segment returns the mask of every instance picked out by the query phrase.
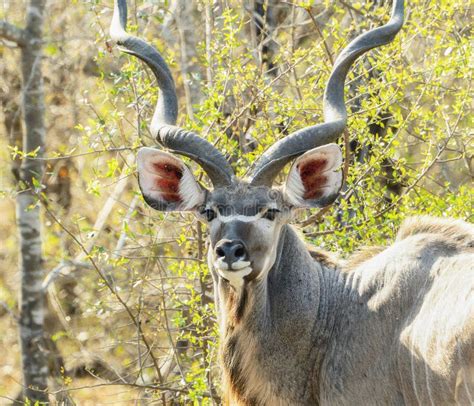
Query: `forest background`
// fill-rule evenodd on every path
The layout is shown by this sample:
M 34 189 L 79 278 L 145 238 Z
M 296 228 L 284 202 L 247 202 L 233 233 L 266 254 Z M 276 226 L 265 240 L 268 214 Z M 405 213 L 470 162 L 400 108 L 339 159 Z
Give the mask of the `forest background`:
M 137 189 L 135 153 L 141 145 L 155 145 L 147 129 L 158 93 L 151 74 L 138 60 L 120 54 L 107 35 L 113 7 L 112 1 L 15 1 L 3 0 L 0 11 L 0 262 L 0 404 L 21 401 L 22 373 L 19 332 L 22 281 L 19 246 L 19 196 L 29 192 L 33 200 L 26 210 L 38 214 L 41 225 L 41 266 L 37 271 L 39 294 L 45 297 L 44 337 L 40 349 L 45 356 L 50 401 L 81 405 L 124 404 L 219 404 L 218 338 L 210 277 L 206 262 L 206 227 L 190 214 L 158 213 L 145 205 Z M 473 196 L 472 85 L 471 11 L 469 2 L 413 0 L 408 2 L 405 27 L 392 44 L 373 51 L 356 63 L 348 79 L 346 100 L 350 111 L 348 130 L 340 141 L 345 153 L 345 184 L 341 197 L 327 209 L 302 212 L 294 222 L 309 242 L 344 257 L 361 246 L 390 244 L 402 219 L 417 214 L 449 216 L 471 221 Z M 390 1 L 376 2 L 248 0 L 129 1 L 129 28 L 161 50 L 173 73 L 180 101 L 180 126 L 194 131 L 216 144 L 228 157 L 241 176 L 267 147 L 293 130 L 322 121 L 322 94 L 335 57 L 351 38 L 388 20 Z M 25 26 L 27 5 L 43 6 L 44 16 L 40 77 L 44 83 L 45 147 L 26 149 L 25 113 L 21 106 L 25 83 L 21 76 L 19 39 L 8 28 Z M 44 168 L 44 173 L 26 184 L 21 177 L 21 164 L 32 161 Z M 205 185 L 208 179 L 191 164 Z

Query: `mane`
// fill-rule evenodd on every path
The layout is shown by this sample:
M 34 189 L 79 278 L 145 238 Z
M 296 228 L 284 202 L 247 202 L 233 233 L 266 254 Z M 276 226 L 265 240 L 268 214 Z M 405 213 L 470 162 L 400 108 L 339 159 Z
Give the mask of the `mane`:
M 456 245 L 469 250 L 474 248 L 474 228 L 472 225 L 460 220 L 436 218 L 428 216 L 418 216 L 414 217 L 410 217 L 403 222 L 395 240 L 400 241 L 410 236 L 418 234 L 436 234 L 444 237 L 451 242 L 454 242 Z
M 421 234 L 435 234 L 443 237 L 455 246 L 470 250 L 474 249 L 474 227 L 471 225 L 461 220 L 445 219 L 426 216 L 414 216 L 406 219 L 402 224 L 396 236 L 396 241 L 401 241 L 411 236 Z M 347 272 L 354 269 L 383 251 L 387 247 L 379 246 L 368 246 L 360 248 L 355 252 L 343 263 L 342 270 Z

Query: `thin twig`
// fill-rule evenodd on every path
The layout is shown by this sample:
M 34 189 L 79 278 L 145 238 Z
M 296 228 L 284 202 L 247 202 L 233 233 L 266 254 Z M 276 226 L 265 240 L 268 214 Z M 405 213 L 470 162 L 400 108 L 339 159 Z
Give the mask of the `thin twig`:
M 8 41 L 14 42 L 17 46 L 22 47 L 25 45 L 25 34 L 24 30 L 4 20 L 0 20 L 0 37 Z
M 161 385 L 145 385 L 130 383 L 126 383 L 119 381 L 121 382 L 109 382 L 92 385 L 87 385 L 76 387 L 71 387 L 49 392 L 49 393 L 54 395 L 65 392 L 82 390 L 87 389 L 93 389 L 106 386 L 127 386 L 136 388 L 141 389 L 150 389 L 155 390 L 175 392 L 187 394 L 191 391 L 187 389 L 175 388 L 169 386 Z M 206 392 L 202 392 L 202 395 L 209 398 L 213 396 Z
M 320 36 L 323 47 L 331 63 L 331 65 L 334 65 L 334 60 L 328 45 L 325 38 L 324 37 L 314 16 L 311 10 L 311 7 L 310 7 L 305 8 L 305 9 L 309 15 L 317 31 L 319 36 Z
M 119 258 L 121 252 L 125 244 L 127 236 L 126 230 L 126 226 L 130 220 L 135 210 L 136 206 L 138 202 L 138 195 L 135 195 L 132 201 L 122 222 L 122 231 L 115 248 L 112 254 L 112 258 L 115 259 Z
M 1 307 L 17 322 L 19 322 L 19 317 L 7 303 L 3 301 L 0 301 L 0 307 Z
M 375 16 L 368 14 L 363 13 L 362 11 L 354 7 L 350 4 L 343 0 L 339 0 L 339 2 L 345 6 L 347 8 L 362 16 L 366 19 L 370 19 L 379 24 L 383 24 L 383 20 Z
M 29 157 L 30 160 L 53 161 L 63 160 L 68 159 L 90 155 L 97 154 L 112 152 L 130 151 L 134 151 L 140 147 L 119 147 L 115 148 L 110 148 L 81 153 L 61 156 L 55 157 Z

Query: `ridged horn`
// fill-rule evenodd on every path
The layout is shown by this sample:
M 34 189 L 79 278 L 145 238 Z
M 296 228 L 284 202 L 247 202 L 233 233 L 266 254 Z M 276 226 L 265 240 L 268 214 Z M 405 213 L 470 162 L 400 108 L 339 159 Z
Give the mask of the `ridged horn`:
M 230 185 L 233 175 L 233 171 L 223 154 L 218 151 L 212 144 L 192 132 L 176 127 L 178 108 L 176 90 L 172 75 L 165 61 L 159 52 L 152 46 L 143 40 L 126 33 L 127 9 L 126 0 L 114 0 L 114 11 L 110 31 L 111 38 L 118 44 L 123 52 L 136 56 L 147 64 L 154 74 L 156 78 L 159 90 L 158 99 L 150 128 L 152 134 L 160 145 L 174 152 L 189 157 L 199 164 L 206 172 L 215 187 Z
M 352 65 L 357 58 L 371 49 L 390 43 L 395 37 L 403 25 L 404 15 L 404 0 L 394 0 L 392 8 L 391 18 L 387 24 L 362 34 L 352 41 L 342 52 L 336 60 L 325 90 L 323 101 L 324 123 L 304 128 L 291 134 L 277 142 L 264 153 L 257 161 L 251 175 L 251 185 L 265 185 L 270 186 L 277 175 L 286 164 L 309 150 L 335 141 L 343 132 L 347 123 L 347 113 L 344 101 L 344 85 L 346 77 Z

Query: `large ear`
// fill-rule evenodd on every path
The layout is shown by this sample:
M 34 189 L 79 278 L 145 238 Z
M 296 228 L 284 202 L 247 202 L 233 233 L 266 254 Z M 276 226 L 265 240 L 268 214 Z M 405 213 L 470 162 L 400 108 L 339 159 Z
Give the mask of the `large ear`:
M 205 192 L 196 181 L 191 171 L 180 159 L 169 153 L 152 148 L 142 148 L 138 151 L 137 158 L 137 162 L 139 178 L 139 185 L 146 203 L 156 210 L 167 211 L 181 211 L 192 210 L 203 203 L 205 199 Z
M 284 189 L 285 199 L 294 206 L 299 207 L 323 207 L 333 202 L 337 197 L 343 181 L 341 168 L 342 160 L 342 153 L 340 147 L 335 144 L 328 144 L 323 146 L 310 150 L 298 158 L 291 167 Z

